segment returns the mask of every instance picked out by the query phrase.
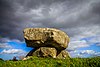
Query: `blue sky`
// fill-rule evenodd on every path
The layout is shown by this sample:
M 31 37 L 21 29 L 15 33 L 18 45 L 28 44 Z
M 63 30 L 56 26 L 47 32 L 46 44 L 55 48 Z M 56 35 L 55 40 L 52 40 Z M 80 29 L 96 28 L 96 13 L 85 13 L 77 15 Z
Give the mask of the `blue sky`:
M 73 58 L 74 57 L 89 57 L 100 56 L 100 37 L 99 39 L 100 36 L 98 35 L 99 36 L 95 35 L 97 36 L 85 37 L 87 38 L 82 38 L 75 42 L 73 41 L 71 41 L 75 43 L 69 44 L 70 45 L 67 50 L 69 50 L 69 51 Z M 71 43 L 71 42 L 70 41 L 70 43 Z M 76 45 L 76 46 L 75 47 L 75 45 Z M 71 51 L 71 49 L 72 49 L 72 50 Z
M 26 42 L 19 42 L 13 41 L 9 41 L 5 43 L 0 43 L 0 48 L 1 46 L 0 51 L 0 58 L 3 58 L 4 60 L 8 60 L 13 58 L 15 55 L 17 58 L 21 56 L 26 56 L 29 51 L 33 49 L 34 48 L 27 47 L 25 43 Z

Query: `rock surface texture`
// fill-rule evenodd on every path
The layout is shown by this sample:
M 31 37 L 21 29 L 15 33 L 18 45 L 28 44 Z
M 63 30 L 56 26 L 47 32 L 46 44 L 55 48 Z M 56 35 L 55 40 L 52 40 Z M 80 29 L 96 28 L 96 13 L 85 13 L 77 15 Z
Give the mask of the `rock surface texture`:
M 62 52 L 56 53 L 58 54 L 56 58 L 61 59 L 65 59 L 67 56 L 67 58 L 70 57 L 68 52 L 65 50 L 60 51 Z
M 61 58 L 65 58 L 70 55 L 67 54 L 69 53 L 63 50 L 66 49 L 68 47 L 69 39 L 68 35 L 62 31 L 57 29 L 51 28 L 26 28 L 26 30 L 25 28 L 23 32 L 24 34 L 24 38 L 28 48 L 29 47 L 35 48 L 35 50 L 30 51 L 27 56 L 36 56 L 45 57 L 60 58 L 63 57 Z
M 56 56 L 57 52 L 55 48 L 47 47 L 41 47 L 35 50 L 30 51 L 27 56 L 32 56 L 45 57 L 51 57 L 56 58 Z

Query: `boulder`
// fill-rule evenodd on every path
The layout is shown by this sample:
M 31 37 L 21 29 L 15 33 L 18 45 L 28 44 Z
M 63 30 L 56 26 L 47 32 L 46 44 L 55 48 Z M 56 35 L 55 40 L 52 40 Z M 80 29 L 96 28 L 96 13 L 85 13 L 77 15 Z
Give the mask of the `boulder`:
M 69 42 L 69 38 L 67 34 L 60 30 L 52 28 L 26 28 L 26 30 L 25 28 L 23 32 L 24 34 L 24 38 L 28 47 L 38 48 L 41 47 L 54 47 L 58 50 L 63 50 L 67 48 Z
M 43 57 L 49 57 L 56 58 L 56 54 L 57 52 L 55 48 L 47 47 L 40 47 L 40 48 L 33 50 L 28 53 L 26 57 L 28 56 L 32 56 Z
M 62 52 L 58 52 L 57 57 L 58 59 L 62 59 L 69 58 L 70 57 L 69 53 L 65 50 L 60 51 Z

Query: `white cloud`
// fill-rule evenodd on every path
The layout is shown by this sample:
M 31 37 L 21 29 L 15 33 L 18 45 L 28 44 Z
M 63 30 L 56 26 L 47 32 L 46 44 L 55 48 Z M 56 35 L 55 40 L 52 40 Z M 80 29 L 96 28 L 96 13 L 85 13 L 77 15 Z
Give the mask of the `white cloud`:
M 9 42 L 11 40 L 8 38 L 0 38 L 0 42 Z
M 100 46 L 100 43 L 98 43 L 97 46 Z
M 25 51 L 21 49 L 7 49 L 9 50 L 5 49 L 3 51 L 2 50 L 0 54 L 18 54 L 25 53 Z
M 88 47 L 93 44 L 92 44 L 97 43 L 98 47 L 100 45 L 100 30 L 99 30 L 100 29 L 100 26 L 97 25 L 95 25 L 91 27 L 89 26 L 88 27 L 86 26 L 86 27 L 77 27 L 77 28 L 70 28 L 70 29 L 68 29 L 66 31 L 70 31 L 68 32 L 69 35 L 73 35 L 72 37 L 70 37 L 70 41 L 68 46 L 68 48 L 67 48 L 68 50 L 76 50 L 77 48 L 81 48 L 81 47 Z M 71 32 L 70 34 L 69 32 Z M 73 33 L 72 33 L 73 32 Z M 73 34 L 74 34 L 74 35 Z
M 11 41 L 19 43 L 24 43 L 24 41 L 21 41 L 17 39 L 13 39 L 5 38 L 0 38 L 0 43 L 3 44 L 7 44 L 7 42 L 13 42 Z
M 93 50 L 84 50 L 79 53 L 84 54 L 91 54 L 91 55 L 95 54 L 95 51 Z
M 81 58 L 85 57 L 89 57 L 100 56 L 100 52 L 97 52 L 93 50 L 76 50 L 68 52 L 70 53 L 71 57 L 83 57 Z
M 98 52 L 94 54 L 97 56 L 100 56 L 100 52 Z
M 95 43 L 99 43 L 97 44 L 99 47 L 100 43 L 100 35 L 96 35 L 96 36 L 89 37 L 87 41 L 91 44 Z
M 8 42 L 15 42 L 20 43 L 24 43 L 24 41 L 21 41 L 17 39 L 13 39 Z
M 84 56 L 85 55 L 96 56 L 100 56 L 100 52 L 97 52 L 93 50 L 83 50 L 79 53 Z
M 68 46 L 67 50 L 76 50 L 77 48 L 88 47 L 90 46 L 85 42 L 87 41 L 84 40 L 78 40 L 74 41 L 70 41 L 69 45 Z
M 73 56 L 73 58 L 76 57 L 84 57 L 84 55 L 79 53 L 82 51 L 80 50 L 73 50 L 75 51 L 71 51 L 69 52 L 72 58 Z M 85 56 L 86 56 L 86 55 L 85 54 Z
M 12 48 L 12 46 L 11 46 L 7 43 L 0 43 L 0 48 Z

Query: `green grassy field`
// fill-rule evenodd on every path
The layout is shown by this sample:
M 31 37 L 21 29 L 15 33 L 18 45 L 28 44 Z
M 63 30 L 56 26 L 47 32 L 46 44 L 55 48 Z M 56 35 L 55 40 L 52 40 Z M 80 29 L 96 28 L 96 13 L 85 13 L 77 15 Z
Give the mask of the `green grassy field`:
M 23 61 L 22 60 L 16 61 L 2 61 L 1 59 L 0 63 L 0 67 L 100 67 L 100 57 L 88 58 L 74 58 L 60 59 L 59 59 L 45 58 L 31 57 L 33 58 Z

